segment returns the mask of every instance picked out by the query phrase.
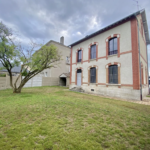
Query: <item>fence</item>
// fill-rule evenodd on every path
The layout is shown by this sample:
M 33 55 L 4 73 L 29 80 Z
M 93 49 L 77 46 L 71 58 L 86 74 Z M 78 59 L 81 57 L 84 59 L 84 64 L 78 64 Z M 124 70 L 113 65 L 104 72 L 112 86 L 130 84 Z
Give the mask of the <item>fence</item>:
M 5 77 L 0 77 L 0 90 L 7 89 L 7 88 L 11 88 L 10 84 L 10 80 L 9 76 Z M 14 75 L 12 79 L 14 84 L 15 80 L 16 82 L 17 77 L 15 76 Z M 17 82 L 17 86 L 18 86 L 20 82 L 20 78 Z
M 55 77 L 36 77 L 36 76 L 32 78 L 23 86 L 26 87 L 30 87 L 45 86 L 55 86 L 59 85 L 59 78 Z M 5 77 L 0 77 L 0 90 L 11 88 L 10 85 L 10 81 L 9 76 Z M 19 79 L 17 83 L 17 87 L 21 81 L 21 79 Z M 14 83 L 17 77 L 13 77 L 13 83 Z

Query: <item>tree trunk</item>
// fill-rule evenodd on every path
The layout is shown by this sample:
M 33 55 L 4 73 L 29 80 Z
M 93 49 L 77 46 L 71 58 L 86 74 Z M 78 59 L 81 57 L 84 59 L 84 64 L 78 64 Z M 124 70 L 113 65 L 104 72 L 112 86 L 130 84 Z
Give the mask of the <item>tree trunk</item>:
M 28 80 L 22 80 L 18 88 L 13 88 L 13 93 L 21 93 L 21 91 L 23 87 Z M 15 87 L 17 87 L 16 85 Z
M 21 93 L 21 89 L 23 88 L 15 88 L 13 91 L 13 93 Z

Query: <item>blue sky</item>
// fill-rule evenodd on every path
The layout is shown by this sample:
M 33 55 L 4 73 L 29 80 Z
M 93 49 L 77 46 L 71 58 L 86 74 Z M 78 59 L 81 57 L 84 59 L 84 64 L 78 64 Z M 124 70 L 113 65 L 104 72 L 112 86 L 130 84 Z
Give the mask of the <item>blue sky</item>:
M 135 0 L 75 0 L 17 0 L 0 0 L 0 20 L 9 27 L 13 29 L 19 38 L 20 42 L 24 45 L 28 45 L 31 39 L 38 43 L 45 43 L 51 40 L 59 41 L 60 37 L 63 36 L 65 37 L 65 45 L 68 45 L 100 29 L 137 11 L 138 9 Z M 150 33 L 150 0 L 138 0 L 139 4 L 139 9 L 145 9 L 146 11 L 148 25 Z M 150 46 L 148 46 L 148 55 L 150 59 Z M 150 66 L 150 60 L 148 65 Z

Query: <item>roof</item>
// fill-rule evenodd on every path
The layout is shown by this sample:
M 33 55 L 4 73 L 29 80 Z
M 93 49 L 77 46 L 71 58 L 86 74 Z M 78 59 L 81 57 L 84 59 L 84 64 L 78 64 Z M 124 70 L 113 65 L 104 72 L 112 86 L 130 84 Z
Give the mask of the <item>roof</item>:
M 88 35 L 85 37 L 75 42 L 68 46 L 73 46 L 82 42 L 88 39 L 101 33 L 119 24 L 131 19 L 132 18 L 133 18 L 138 15 L 141 14 L 142 18 L 143 25 L 144 27 L 144 31 L 146 39 L 147 46 L 149 44 L 150 44 L 149 34 L 148 27 L 147 23 L 145 10 L 142 10 L 138 11 L 122 19 L 107 26 L 89 35 Z
M 58 77 L 70 77 L 70 73 L 63 73 Z
M 51 44 L 49 43 L 54 42 L 56 44 L 60 45 L 69 49 L 70 49 L 70 47 L 60 43 L 52 40 L 51 40 L 44 45 L 46 45 Z
M 21 67 L 22 66 L 16 66 L 12 68 L 12 73 L 20 73 Z M 5 69 L 1 70 L 0 71 L 1 72 L 9 72 Z M 3 67 L 3 66 L 0 62 L 0 68 Z

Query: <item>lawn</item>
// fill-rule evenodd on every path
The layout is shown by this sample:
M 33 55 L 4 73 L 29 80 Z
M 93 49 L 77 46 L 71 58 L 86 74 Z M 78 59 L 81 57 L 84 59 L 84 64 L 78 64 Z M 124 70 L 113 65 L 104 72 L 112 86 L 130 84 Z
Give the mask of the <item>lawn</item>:
M 118 150 L 135 149 L 150 150 L 150 106 L 142 105 L 134 103 L 106 98 L 85 94 L 68 91 L 66 88 L 60 87 L 38 87 L 36 88 L 24 88 L 21 94 L 13 94 L 11 90 L 6 90 L 0 91 L 0 149 L 3 150 L 99 150 L 103 149 Z

